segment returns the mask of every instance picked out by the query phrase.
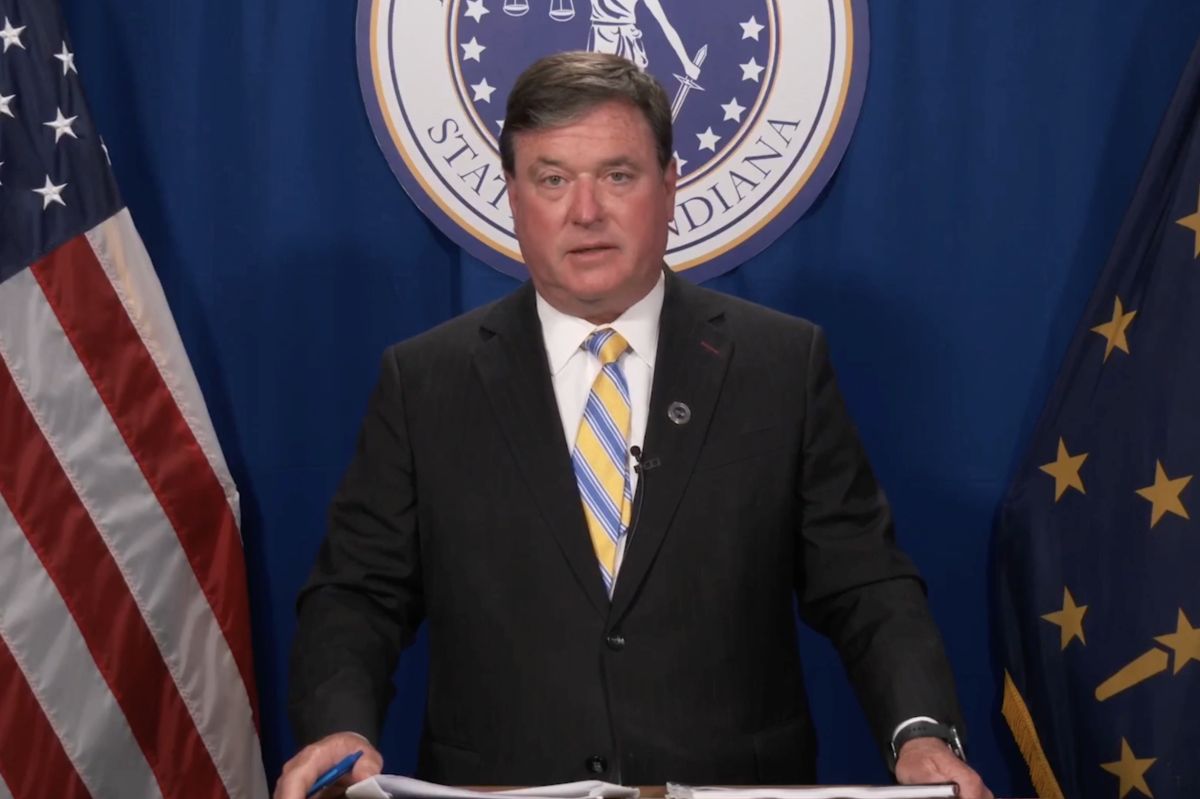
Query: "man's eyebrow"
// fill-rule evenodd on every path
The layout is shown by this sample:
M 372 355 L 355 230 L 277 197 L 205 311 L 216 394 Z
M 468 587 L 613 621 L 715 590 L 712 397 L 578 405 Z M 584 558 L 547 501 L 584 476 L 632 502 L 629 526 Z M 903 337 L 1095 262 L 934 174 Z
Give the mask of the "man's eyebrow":
M 600 168 L 624 167 L 631 169 L 637 169 L 636 161 L 628 156 L 617 156 L 600 162 Z M 539 156 L 532 161 L 530 165 L 530 170 L 545 166 L 561 168 L 565 167 L 564 162 L 558 159 L 544 156 Z
M 602 162 L 601 166 L 606 168 L 610 167 L 621 166 L 631 168 L 635 168 L 636 164 L 634 160 L 627 156 L 618 156 Z

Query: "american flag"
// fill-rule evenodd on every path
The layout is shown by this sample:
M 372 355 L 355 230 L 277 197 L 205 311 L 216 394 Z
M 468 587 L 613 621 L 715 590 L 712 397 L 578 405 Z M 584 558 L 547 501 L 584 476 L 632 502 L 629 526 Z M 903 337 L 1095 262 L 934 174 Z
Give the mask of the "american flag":
M 85 104 L 70 40 L 54 0 L 0 0 L 0 797 L 265 797 L 267 789 L 260 749 L 238 497 L 158 279 L 114 183 L 102 142 Z

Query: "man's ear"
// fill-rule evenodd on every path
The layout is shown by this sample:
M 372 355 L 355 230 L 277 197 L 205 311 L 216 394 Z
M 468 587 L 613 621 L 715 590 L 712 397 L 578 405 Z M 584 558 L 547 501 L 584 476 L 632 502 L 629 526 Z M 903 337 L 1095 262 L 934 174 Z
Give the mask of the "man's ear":
M 665 169 L 663 178 L 667 205 L 666 210 L 668 218 L 673 217 L 678 176 L 678 172 L 676 159 L 673 156 L 669 161 Z
M 504 173 L 506 186 L 506 193 L 511 215 L 515 219 L 517 215 L 516 209 L 515 196 L 517 188 L 517 182 L 513 174 L 507 171 Z

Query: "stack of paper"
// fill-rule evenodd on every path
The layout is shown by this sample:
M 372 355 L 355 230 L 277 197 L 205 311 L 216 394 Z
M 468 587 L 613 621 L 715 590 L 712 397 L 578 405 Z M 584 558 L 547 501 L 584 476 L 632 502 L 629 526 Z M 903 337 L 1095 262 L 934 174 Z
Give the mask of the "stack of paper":
M 600 781 L 585 781 L 501 791 L 483 791 L 449 787 L 402 776 L 378 775 L 351 786 L 345 795 L 351 799 L 486 799 L 500 797 L 507 799 L 639 799 L 639 789 Z M 913 786 L 754 787 L 740 788 L 714 786 L 696 787 L 667 782 L 666 799 L 953 799 L 958 796 L 957 786 L 950 784 Z
M 488 797 L 504 796 L 508 799 L 638 799 L 639 793 L 637 788 L 626 787 L 600 781 L 585 781 L 554 785 L 532 787 L 505 791 L 479 791 L 450 787 L 401 776 L 381 775 L 356 783 L 347 790 L 346 796 L 352 799 L 484 799 Z
M 847 786 L 738 788 L 713 786 L 694 787 L 667 782 L 667 799 L 952 799 L 958 796 L 958 790 L 955 784 L 888 786 Z

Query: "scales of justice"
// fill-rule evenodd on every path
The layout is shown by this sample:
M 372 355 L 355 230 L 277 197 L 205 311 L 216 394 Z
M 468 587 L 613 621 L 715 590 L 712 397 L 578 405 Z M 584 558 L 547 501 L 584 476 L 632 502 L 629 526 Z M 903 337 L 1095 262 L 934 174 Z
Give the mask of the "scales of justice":
M 550 7 L 548 13 L 550 18 L 556 21 L 564 22 L 573 19 L 575 15 L 574 0 L 551 0 Z M 524 16 L 529 10 L 529 0 L 504 0 L 503 7 L 504 13 L 513 17 Z
M 590 51 L 616 54 L 628 58 L 644 70 L 648 61 L 635 14 L 639 0 L 589 0 L 592 10 L 591 16 L 592 26 L 587 47 Z M 684 74 L 673 74 L 679 85 L 671 105 L 672 121 L 676 119 L 688 94 L 693 90 L 705 91 L 697 81 L 708 52 L 707 45 L 702 46 L 693 56 L 689 56 L 678 33 L 667 17 L 661 5 L 661 0 L 644 0 L 645 5 L 661 27 L 665 36 L 683 66 Z M 576 16 L 574 0 L 551 0 L 547 15 L 556 22 L 568 22 Z M 503 0 L 503 12 L 511 17 L 523 17 L 530 11 L 529 0 Z

